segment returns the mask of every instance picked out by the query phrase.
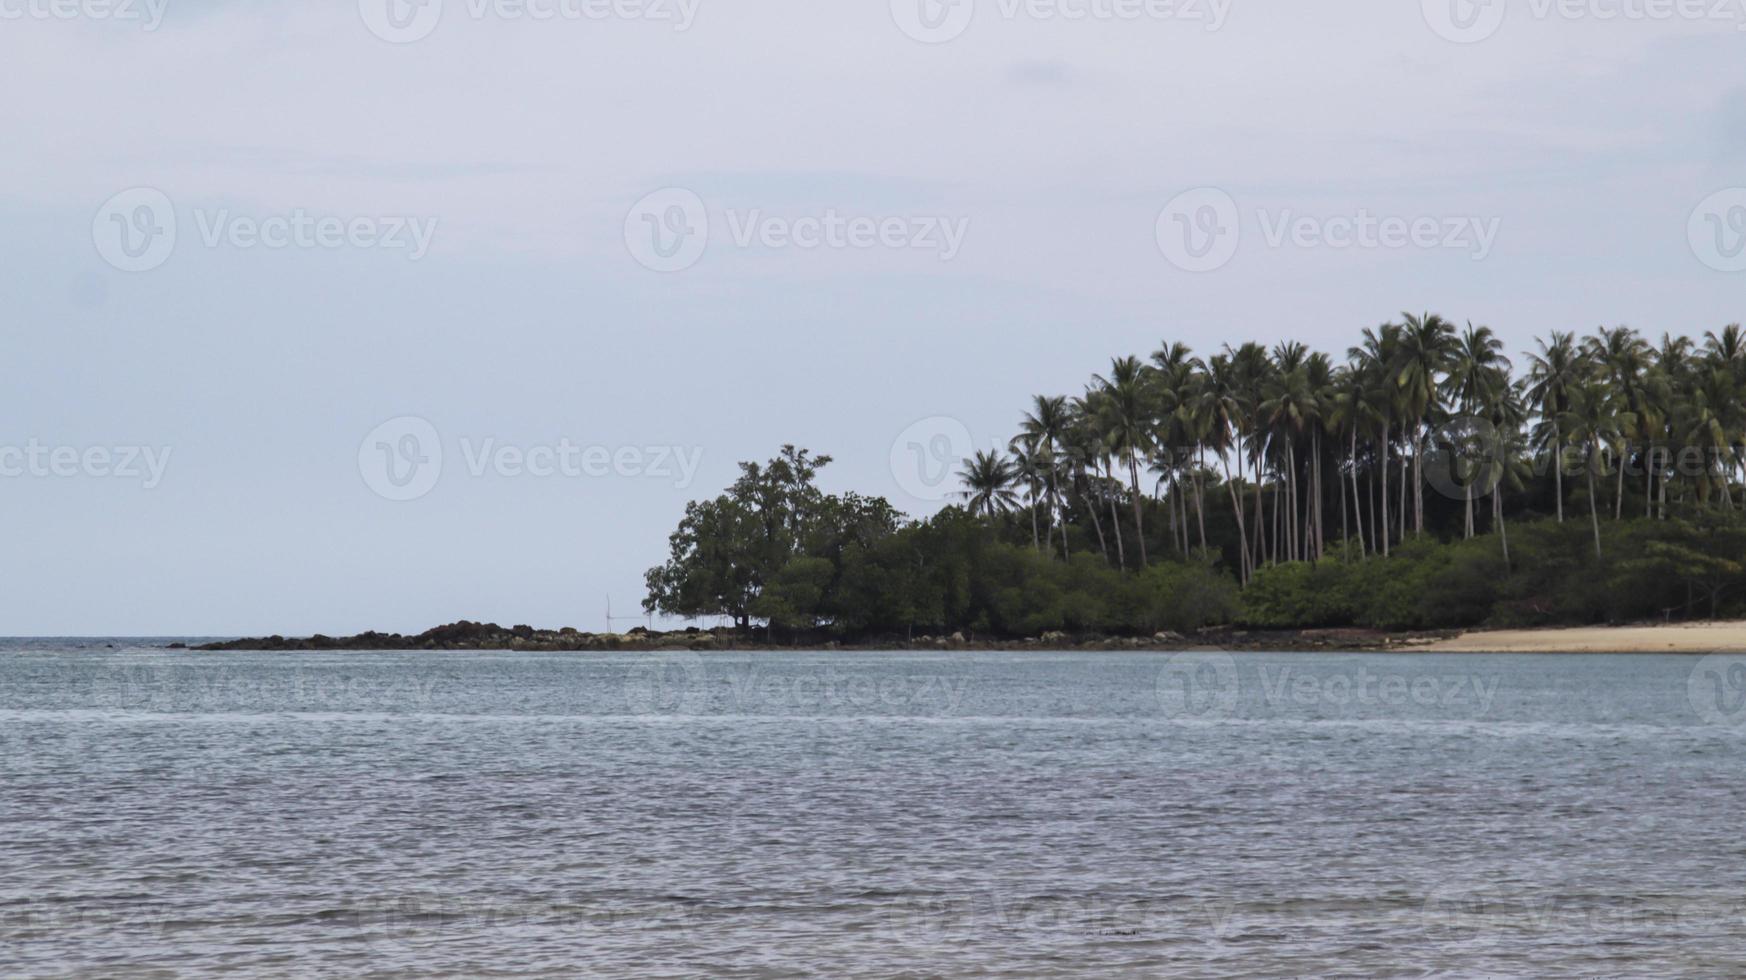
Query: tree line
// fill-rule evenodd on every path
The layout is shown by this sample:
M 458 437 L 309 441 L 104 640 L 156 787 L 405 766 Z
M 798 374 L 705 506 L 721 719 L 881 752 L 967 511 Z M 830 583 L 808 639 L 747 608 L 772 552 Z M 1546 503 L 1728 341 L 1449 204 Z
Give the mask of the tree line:
M 1746 448 L 1746 335 L 1736 323 L 1705 335 L 1702 343 L 1666 334 L 1656 346 L 1628 327 L 1602 328 L 1585 337 L 1558 331 L 1536 341 L 1520 374 L 1492 329 L 1470 323 L 1461 329 L 1437 314 L 1403 314 L 1399 320 L 1364 330 L 1341 362 L 1296 342 L 1230 345 L 1202 359 L 1181 343 L 1165 343 L 1148 358 L 1118 357 L 1077 396 L 1036 395 L 1006 452 L 978 451 L 961 472 L 967 508 L 992 520 L 1022 509 L 1036 549 L 1071 557 L 1072 527 L 1089 525 L 1101 554 L 1117 567 L 1144 567 L 1158 537 L 1146 528 L 1147 511 L 1162 511 L 1165 546 L 1180 555 L 1219 544 L 1207 531 L 1208 500 L 1223 493 L 1234 527 L 1233 567 L 1245 584 L 1262 565 L 1324 558 L 1331 543 L 1350 556 L 1387 555 L 1400 541 L 1427 533 L 1427 485 L 1434 490 L 1431 520 L 1466 538 L 1493 532 L 1507 561 L 1509 519 L 1547 515 L 1562 523 L 1572 505 L 1586 509 L 1598 557 L 1602 513 L 1617 521 L 1632 513 L 1654 518 L 1746 508 L 1746 494 L 1737 494 Z M 1427 457 L 1445 478 L 1426 480 Z
M 1230 623 L 1264 627 L 1523 625 L 1718 614 L 1741 609 L 1746 558 L 1746 334 L 1734 324 L 1695 340 L 1667 335 L 1654 345 L 1626 326 L 1537 338 L 1518 368 L 1492 330 L 1430 314 L 1408 315 L 1362 332 L 1340 361 L 1295 342 L 1230 344 L 1202 358 L 1181 343 L 1164 343 L 1148 357 L 1117 357 L 1077 395 L 1036 395 L 1005 451 L 980 451 L 963 462 L 961 503 L 912 521 L 879 497 L 822 492 L 815 478 L 831 459 L 789 446 L 767 463 L 741 463 L 741 477 L 717 499 L 692 502 L 669 541 L 669 560 L 648 572 L 645 609 L 674 617 L 726 616 L 742 628 L 761 622 L 788 635 L 876 636 L 961 631 L 993 636 L 1035 636 L 1048 631 L 1129 634 Z

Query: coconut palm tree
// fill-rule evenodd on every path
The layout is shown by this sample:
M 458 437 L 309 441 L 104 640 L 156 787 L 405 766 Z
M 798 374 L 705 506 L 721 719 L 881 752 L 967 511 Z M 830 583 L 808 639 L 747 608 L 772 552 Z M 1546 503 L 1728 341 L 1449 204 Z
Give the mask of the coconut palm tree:
M 1596 557 L 1602 557 L 1602 551 L 1594 475 L 1600 464 L 1604 447 L 1619 438 L 1622 414 L 1616 408 L 1615 392 L 1599 380 L 1590 378 L 1579 381 L 1567 390 L 1566 410 L 1560 415 L 1558 424 L 1571 441 L 1586 448 L 1586 464 L 1584 468 L 1590 505 Z
M 1489 416 L 1496 401 L 1508 392 L 1508 376 L 1512 363 L 1503 353 L 1504 344 L 1488 326 L 1474 326 L 1470 320 L 1455 346 L 1450 363 L 1450 372 L 1444 383 L 1445 397 L 1458 407 L 1463 414 L 1478 417 Z M 1475 533 L 1473 481 L 1465 483 L 1465 536 L 1471 540 Z
M 1286 491 L 1289 501 L 1282 552 L 1285 560 L 1293 560 L 1298 556 L 1297 545 L 1299 537 L 1295 523 L 1298 510 L 1297 461 L 1297 446 L 1306 432 L 1319 427 L 1321 411 L 1307 368 L 1300 359 L 1281 357 L 1276 362 L 1281 369 L 1295 361 L 1296 366 L 1277 375 L 1269 384 L 1269 395 L 1258 407 L 1260 420 L 1272 439 L 1284 448 Z
M 1240 478 L 1242 464 L 1241 433 L 1245 427 L 1248 410 L 1236 368 L 1227 352 L 1215 355 L 1208 361 L 1203 383 L 1196 395 L 1193 412 L 1205 422 L 1201 443 L 1219 458 L 1226 487 L 1230 497 L 1239 539 L 1239 577 L 1246 585 L 1252 573 L 1248 533 L 1235 481 L 1231 478 L 1229 459 L 1232 454 L 1237 458 Z
M 1346 481 L 1341 481 L 1341 522 L 1343 539 L 1349 540 L 1351 526 L 1357 530 L 1360 557 L 1367 556 L 1364 522 L 1363 497 L 1359 488 L 1359 472 L 1358 440 L 1361 433 L 1375 430 L 1379 420 L 1371 414 L 1372 403 L 1368 396 L 1368 386 L 1361 366 L 1355 362 L 1337 371 L 1329 387 L 1326 408 L 1326 422 L 1331 432 L 1346 442 L 1348 453 L 1348 469 L 1355 524 L 1349 526 L 1347 518 Z
M 1630 414 L 1633 421 L 1629 431 L 1623 433 L 1626 437 L 1647 440 L 1650 433 L 1643 427 L 1655 416 L 1647 410 L 1645 377 L 1651 354 L 1649 346 L 1636 332 L 1625 326 L 1599 328 L 1594 336 L 1584 339 L 1585 354 L 1612 389 L 1618 408 Z M 1621 459 L 1617 468 L 1614 506 L 1615 520 L 1622 519 L 1625 466 Z M 1626 456 L 1631 455 L 1628 444 L 1622 452 Z
M 1392 423 L 1399 410 L 1399 386 L 1394 382 L 1393 373 L 1399 349 L 1401 327 L 1386 322 L 1375 329 L 1365 328 L 1362 333 L 1362 344 L 1348 349 L 1348 357 L 1363 382 L 1370 415 L 1376 422 L 1376 444 L 1379 460 L 1372 474 L 1380 495 L 1380 521 L 1373 521 L 1373 540 L 1379 543 L 1381 554 L 1386 557 L 1390 552 L 1390 527 L 1388 501 L 1389 455 Z
M 1020 432 L 1027 445 L 1034 447 L 1038 463 L 1041 467 L 1049 516 L 1049 524 L 1045 544 L 1052 553 L 1053 537 L 1062 503 L 1058 488 L 1061 450 L 1070 422 L 1070 414 L 1065 396 L 1034 396 L 1032 411 L 1026 413 L 1020 423 Z M 1063 528 L 1063 540 L 1067 536 Z
M 972 514 L 989 519 L 1009 513 L 1017 504 L 1017 495 L 1011 490 L 1018 476 L 1011 461 L 997 451 L 977 451 L 964 465 L 959 476 L 966 489 L 959 494 L 966 502 L 966 509 Z
M 1436 406 L 1441 383 L 1440 376 L 1447 371 L 1453 355 L 1456 340 L 1454 327 L 1439 315 L 1427 313 L 1415 315 L 1403 313 L 1396 377 L 1404 410 L 1403 427 L 1412 450 L 1413 510 L 1415 534 L 1423 532 L 1422 456 L 1424 435 L 1429 426 L 1429 415 Z
M 1153 442 L 1156 391 L 1150 385 L 1149 369 L 1136 357 L 1129 356 L 1113 359 L 1109 377 L 1095 376 L 1093 382 L 1101 387 L 1106 397 L 1104 402 L 1106 429 L 1111 447 L 1128 468 L 1133 515 L 1138 543 L 1140 568 L 1145 569 L 1148 561 L 1143 522 L 1139 476 L 1140 461 L 1150 452 Z
M 1543 420 L 1545 437 L 1541 441 L 1551 456 L 1558 522 L 1563 522 L 1562 456 L 1566 441 L 1559 419 L 1569 410 L 1570 390 L 1581 382 L 1586 371 L 1586 365 L 1576 345 L 1573 334 L 1554 330 L 1550 335 L 1550 343 L 1538 339 L 1539 353 L 1526 354 L 1529 363 L 1527 397 L 1530 404 Z
M 1044 474 L 1046 465 L 1038 444 L 1021 435 L 1009 441 L 1008 448 L 1016 478 L 1027 487 L 1034 549 L 1041 555 L 1042 547 L 1038 514 L 1043 505 Z

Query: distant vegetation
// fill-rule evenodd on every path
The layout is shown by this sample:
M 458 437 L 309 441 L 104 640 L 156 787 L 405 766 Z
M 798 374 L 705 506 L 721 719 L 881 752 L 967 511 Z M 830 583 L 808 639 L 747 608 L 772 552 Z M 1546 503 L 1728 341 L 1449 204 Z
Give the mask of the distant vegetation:
M 648 571 L 646 609 L 668 615 L 768 622 L 776 631 L 860 637 L 960 631 L 1002 638 L 1056 632 L 1135 634 L 1230 623 L 1276 628 L 1362 625 L 1389 628 L 1551 624 L 1712 616 L 1746 609 L 1746 335 L 1734 324 L 1695 343 L 1666 335 L 1654 346 L 1626 327 L 1540 339 L 1519 373 L 1491 329 L 1424 314 L 1365 330 L 1341 363 L 1294 342 L 1228 347 L 1202 360 L 1181 344 L 1166 344 L 1149 358 L 1119 357 L 1077 397 L 1037 395 L 1005 452 L 980 452 L 964 462 L 962 503 L 923 521 L 908 521 L 882 498 L 822 493 L 815 476 L 831 459 L 789 446 L 767 464 L 742 463 L 742 477 L 721 497 L 688 505 L 665 565 Z

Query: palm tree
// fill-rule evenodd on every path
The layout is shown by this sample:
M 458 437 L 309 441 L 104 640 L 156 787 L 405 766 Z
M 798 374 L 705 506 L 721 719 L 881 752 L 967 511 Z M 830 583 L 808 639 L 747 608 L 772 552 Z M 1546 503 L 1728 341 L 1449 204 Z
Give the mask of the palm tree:
M 1713 366 L 1698 371 L 1685 406 L 1683 441 L 1700 452 L 1703 460 L 1703 471 L 1699 478 L 1698 490 L 1700 503 L 1707 501 L 1719 487 L 1724 510 L 1732 508 L 1728 474 L 1735 460 L 1734 441 L 1729 424 L 1736 400 L 1736 390 L 1726 367 Z
M 1228 353 L 1220 353 L 1209 360 L 1205 377 L 1194 404 L 1194 412 L 1204 423 L 1201 444 L 1212 451 L 1220 460 L 1226 486 L 1230 496 L 1239 539 L 1239 577 L 1246 585 L 1252 572 L 1248 535 L 1241 505 L 1229 467 L 1229 457 L 1234 449 L 1240 471 L 1242 459 L 1239 440 L 1248 409 L 1238 384 L 1237 371 Z
M 1034 549 L 1041 555 L 1042 547 L 1038 518 L 1038 511 L 1042 505 L 1043 481 L 1045 464 L 1038 444 L 1021 435 L 1013 438 L 1008 445 L 1016 478 L 1027 486 Z
M 1492 408 L 1508 391 L 1508 376 L 1512 362 L 1502 353 L 1504 344 L 1487 325 L 1475 327 L 1470 320 L 1455 347 L 1448 376 L 1445 381 L 1445 394 L 1466 415 L 1482 417 L 1493 415 Z M 1465 484 L 1465 536 L 1470 540 L 1475 534 L 1473 480 Z
M 1393 380 L 1393 366 L 1397 357 L 1401 327 L 1386 323 L 1374 330 L 1367 328 L 1362 332 L 1363 344 L 1349 349 L 1348 356 L 1363 381 L 1370 414 L 1376 422 L 1378 435 L 1376 442 L 1380 460 L 1373 474 L 1380 492 L 1380 523 L 1373 522 L 1373 539 L 1380 543 L 1380 553 L 1386 557 L 1390 552 L 1390 540 L 1388 498 L 1389 453 L 1392 419 L 1397 415 L 1399 387 Z
M 1436 405 L 1440 384 L 1439 375 L 1447 370 L 1452 356 L 1455 340 L 1455 328 L 1439 315 L 1426 313 L 1417 315 L 1403 313 L 1399 358 L 1396 367 L 1396 380 L 1405 412 L 1402 425 L 1410 423 L 1409 440 L 1413 454 L 1414 533 L 1423 532 L 1422 458 L 1424 433 L 1428 427 L 1428 415 Z
M 1083 397 L 1076 401 L 1076 413 L 1087 427 L 1095 441 L 1097 456 L 1093 459 L 1095 473 L 1097 464 L 1104 466 L 1104 472 L 1097 475 L 1112 521 L 1111 532 L 1115 539 L 1118 567 L 1126 568 L 1124 543 L 1116 505 L 1117 494 L 1113 491 L 1114 451 L 1107 433 L 1108 394 L 1099 387 L 1088 387 Z
M 1591 512 L 1596 558 L 1602 557 L 1594 474 L 1600 463 L 1603 446 L 1618 438 L 1621 414 L 1615 409 L 1614 392 L 1598 380 L 1583 380 L 1567 389 L 1567 409 L 1559 416 L 1559 424 L 1571 440 L 1587 447 L 1585 472 Z
M 1093 379 L 1105 393 L 1105 421 L 1111 447 L 1128 466 L 1133 514 L 1139 550 L 1140 567 L 1144 569 L 1148 563 L 1142 515 L 1139 464 L 1151 449 L 1154 412 L 1152 406 L 1156 393 L 1149 384 L 1149 369 L 1136 357 L 1129 356 L 1113 359 L 1109 378 L 1098 376 Z
M 1062 508 L 1057 483 L 1060 451 L 1070 422 L 1070 415 L 1065 397 L 1034 396 L 1032 410 L 1024 415 L 1020 425 L 1021 434 L 1029 446 L 1034 447 L 1038 464 L 1042 467 L 1049 512 L 1049 526 L 1045 543 L 1051 552 L 1058 513 Z M 1065 542 L 1066 532 L 1063 528 L 1063 538 Z
M 1332 432 L 1347 441 L 1349 474 L 1351 490 L 1351 505 L 1355 513 L 1360 557 L 1367 556 L 1364 528 L 1363 498 L 1359 488 L 1359 473 L 1358 440 L 1360 433 L 1373 429 L 1378 421 L 1372 414 L 1365 376 L 1360 366 L 1355 361 L 1335 374 L 1328 391 L 1326 422 Z M 1341 481 L 1341 521 L 1343 538 L 1349 540 L 1350 532 L 1347 520 L 1346 482 Z
M 1009 512 L 1017 505 L 1017 496 L 1011 489 L 1017 478 L 1012 462 L 999 453 L 985 450 L 976 452 L 960 472 L 959 476 L 966 489 L 960 492 L 970 513 L 989 519 Z
M 1624 436 L 1648 439 L 1647 423 L 1655 417 L 1647 411 L 1645 377 L 1650 355 L 1648 344 L 1634 331 L 1624 325 L 1613 328 L 1601 328 L 1584 342 L 1586 355 L 1612 387 L 1618 406 L 1624 411 L 1630 413 L 1633 423 Z M 1625 466 L 1622 459 L 1618 465 L 1615 493 L 1615 521 L 1622 518 Z M 1627 457 L 1630 453 L 1628 444 L 1623 451 Z
M 1297 467 L 1297 442 L 1306 431 L 1320 426 L 1321 410 L 1307 368 L 1299 359 L 1288 357 L 1277 357 L 1276 362 L 1282 371 L 1269 385 L 1269 396 L 1257 407 L 1262 424 L 1285 450 L 1285 483 L 1290 502 L 1282 551 L 1287 561 L 1296 558 L 1299 536 L 1294 525 L 1298 506 Z M 1283 370 L 1295 361 L 1297 366 Z
M 1565 443 L 1559 418 L 1569 410 L 1570 390 L 1582 380 L 1585 366 L 1576 346 L 1573 334 L 1554 330 L 1551 334 L 1551 342 L 1537 340 L 1541 352 L 1527 355 L 1529 363 L 1527 398 L 1542 420 L 1549 423 L 1548 438 L 1541 440 L 1551 454 L 1558 522 L 1563 522 L 1562 455 Z

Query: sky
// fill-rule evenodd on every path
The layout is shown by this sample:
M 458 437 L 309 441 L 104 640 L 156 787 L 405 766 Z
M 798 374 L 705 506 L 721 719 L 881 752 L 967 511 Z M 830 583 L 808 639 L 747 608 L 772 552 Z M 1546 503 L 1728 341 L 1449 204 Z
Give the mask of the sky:
M 604 630 L 607 610 L 632 618 L 682 508 L 791 442 L 834 457 L 822 484 L 884 495 L 915 516 L 944 505 L 956 456 L 1006 440 L 1034 393 L 1074 394 L 1115 355 L 1291 339 L 1342 354 L 1358 332 L 1412 309 L 1493 326 L 1517 353 L 1548 331 L 1615 325 L 1702 335 L 1746 314 L 1746 0 L 1348 0 L 813 0 L 0 0 L 0 357 L 0 503 L 11 516 L 0 573 L 0 635 L 216 635 L 419 630 L 461 618 Z

